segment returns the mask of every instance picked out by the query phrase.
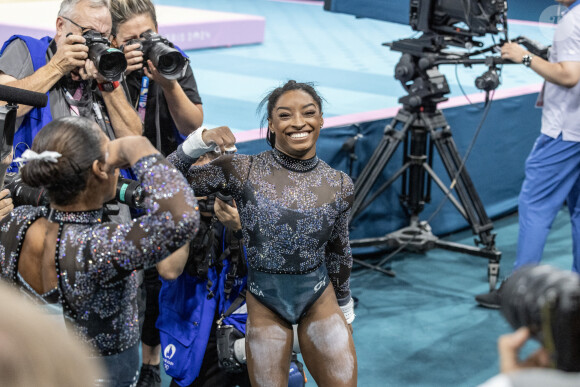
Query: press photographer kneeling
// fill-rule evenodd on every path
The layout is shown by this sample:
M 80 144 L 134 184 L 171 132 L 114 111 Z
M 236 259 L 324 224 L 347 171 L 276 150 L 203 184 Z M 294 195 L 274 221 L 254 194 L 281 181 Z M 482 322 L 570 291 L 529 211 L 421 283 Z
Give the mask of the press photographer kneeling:
M 580 386 L 580 278 L 577 273 L 560 270 L 546 265 L 525 267 L 517 271 L 504 282 L 499 290 L 501 297 L 501 312 L 516 332 L 501 336 L 498 341 L 501 373 L 479 387 L 515 387 L 524 386 L 529 387 L 540 386 L 563 387 Z M 519 351 L 531 336 L 542 344 L 540 348 L 525 360 L 519 361 Z

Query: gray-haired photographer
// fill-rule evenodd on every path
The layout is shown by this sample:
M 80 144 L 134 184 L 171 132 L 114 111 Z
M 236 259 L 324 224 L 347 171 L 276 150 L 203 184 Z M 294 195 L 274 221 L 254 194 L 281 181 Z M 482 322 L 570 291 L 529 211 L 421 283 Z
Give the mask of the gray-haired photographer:
M 538 386 L 569 387 L 580 385 L 580 300 L 580 276 L 576 273 L 560 270 L 549 265 L 523 267 L 505 280 L 499 290 L 501 303 L 500 308 L 508 323 L 517 331 L 501 336 L 498 341 L 498 348 L 501 373 L 479 387 L 534 387 Z M 530 337 L 540 342 L 541 347 L 525 360 L 519 360 L 519 352 Z
M 111 47 L 108 39 L 111 35 L 112 22 L 108 0 L 62 0 L 57 18 L 55 36 L 38 39 L 22 35 L 14 35 L 8 39 L 0 50 L 0 84 L 7 85 L 31 91 L 48 94 L 48 104 L 43 107 L 22 106 L 18 111 L 18 122 L 14 140 L 15 148 L 14 157 L 18 158 L 25 149 L 30 147 L 34 138 L 41 128 L 54 119 L 66 116 L 81 116 L 93 119 L 111 140 L 128 135 L 142 135 L 142 126 L 137 114 L 128 101 L 123 89 L 122 77 L 127 64 L 123 53 Z

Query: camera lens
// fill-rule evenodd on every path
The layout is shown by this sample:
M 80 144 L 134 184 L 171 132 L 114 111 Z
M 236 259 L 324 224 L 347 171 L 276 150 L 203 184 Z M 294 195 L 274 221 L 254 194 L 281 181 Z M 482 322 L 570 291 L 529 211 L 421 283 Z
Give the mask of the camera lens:
M 100 74 L 102 74 L 106 79 L 113 80 L 117 79 L 127 68 L 127 63 L 124 54 L 119 50 L 112 48 L 107 48 L 100 51 L 91 57 L 89 50 L 89 55 L 95 64 Z
M 163 76 L 167 79 L 176 79 L 180 77 L 186 64 L 186 61 L 179 51 L 163 44 L 156 44 L 152 49 L 149 56 L 151 59 L 154 65 Z
M 519 269 L 503 283 L 499 290 L 502 314 L 514 329 L 524 326 L 528 327 L 532 336 L 544 344 L 545 348 L 549 349 L 558 369 L 576 372 L 580 371 L 580 328 L 577 323 L 580 319 L 580 277 L 575 273 L 564 271 L 545 265 L 526 267 Z

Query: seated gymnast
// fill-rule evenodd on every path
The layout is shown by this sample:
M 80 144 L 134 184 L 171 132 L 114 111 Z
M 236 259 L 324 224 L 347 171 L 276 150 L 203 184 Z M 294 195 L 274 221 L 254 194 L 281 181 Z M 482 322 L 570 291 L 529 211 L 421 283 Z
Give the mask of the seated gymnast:
M 24 183 L 34 187 L 42 186 L 48 191 L 50 207 L 19 206 L 0 222 L 0 276 L 48 308 L 60 310 L 60 315 L 69 329 L 92 346 L 104 363 L 108 374 L 96 384 L 107 386 L 129 386 L 135 383 L 139 365 L 139 325 L 136 299 L 139 282 L 134 270 L 152 266 L 186 244 L 198 227 L 199 217 L 193 192 L 182 175 L 143 136 L 130 136 L 110 141 L 93 120 L 71 116 L 54 120 L 43 128 L 34 139 L 31 150 L 24 152 L 20 161 L 27 163 L 20 169 Z M 137 220 L 120 224 L 103 221 L 103 204 L 114 198 L 120 168 L 130 167 L 139 178 L 146 194 L 144 204 L 147 214 Z
M 287 386 L 293 341 L 292 324 L 298 324 L 298 340 L 305 363 L 318 386 L 356 386 L 357 362 L 351 327 L 354 313 L 349 284 L 352 261 L 348 230 L 349 211 L 353 201 L 353 183 L 345 173 L 333 169 L 316 156 L 316 143 L 323 123 L 321 98 L 310 84 L 290 81 L 274 90 L 260 103 L 260 108 L 266 107 L 264 122 L 268 122 L 267 141 L 273 149 L 256 155 L 225 154 L 204 166 L 191 166 L 200 155 L 218 146 L 224 151 L 235 143 L 235 138 L 228 127 L 195 131 L 168 159 L 184 173 L 198 196 L 219 192 L 233 196 L 238 206 L 249 266 L 247 307 L 248 311 L 246 344 L 247 362 L 252 386 Z

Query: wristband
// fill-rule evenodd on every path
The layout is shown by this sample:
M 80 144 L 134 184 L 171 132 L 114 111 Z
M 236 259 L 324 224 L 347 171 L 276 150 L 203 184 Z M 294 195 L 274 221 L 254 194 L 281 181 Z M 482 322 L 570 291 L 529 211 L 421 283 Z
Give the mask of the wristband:
M 111 92 L 117 88 L 120 84 L 119 81 L 115 81 L 111 82 L 97 83 L 97 85 L 98 89 L 102 92 Z
M 530 67 L 531 65 L 532 60 L 533 56 L 528 54 L 526 55 L 524 55 L 522 59 L 522 64 L 527 67 Z
M 213 151 L 216 145 L 212 141 L 209 145 L 204 142 L 202 138 L 202 134 L 207 128 L 202 126 L 190 134 L 184 141 L 181 145 L 183 152 L 188 156 L 194 159 L 198 158 L 209 151 Z
M 343 306 L 339 306 L 343 313 L 345 317 L 347 324 L 351 324 L 354 320 L 356 316 L 354 312 L 354 301 L 351 297 L 347 304 Z

